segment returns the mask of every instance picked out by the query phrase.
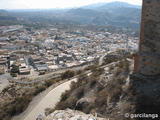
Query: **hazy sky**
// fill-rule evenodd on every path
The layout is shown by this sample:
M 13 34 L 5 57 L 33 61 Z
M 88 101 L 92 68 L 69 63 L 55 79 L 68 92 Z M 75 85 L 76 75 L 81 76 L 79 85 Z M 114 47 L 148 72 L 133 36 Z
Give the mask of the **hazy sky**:
M 42 8 L 60 8 L 77 7 L 82 6 L 95 3 L 104 2 L 120 1 L 127 2 L 133 4 L 140 5 L 142 2 L 142 0 L 0 0 L 0 9 L 25 9 Z

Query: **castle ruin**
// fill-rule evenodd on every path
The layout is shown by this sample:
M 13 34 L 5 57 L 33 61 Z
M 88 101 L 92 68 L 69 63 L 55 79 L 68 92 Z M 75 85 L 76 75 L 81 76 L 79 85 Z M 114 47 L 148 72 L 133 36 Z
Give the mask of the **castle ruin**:
M 134 69 L 136 73 L 141 73 L 139 74 L 147 75 L 151 76 L 160 75 L 160 0 L 143 0 L 142 15 L 141 25 L 141 29 L 139 45 L 139 50 L 136 56 L 135 57 L 135 64 Z

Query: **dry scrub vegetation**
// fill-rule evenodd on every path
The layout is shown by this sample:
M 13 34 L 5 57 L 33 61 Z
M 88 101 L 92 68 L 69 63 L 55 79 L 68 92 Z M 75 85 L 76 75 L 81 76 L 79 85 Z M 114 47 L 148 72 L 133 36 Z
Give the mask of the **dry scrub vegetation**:
M 106 87 L 104 85 L 100 83 L 101 78 L 105 73 L 104 69 L 102 69 L 97 66 L 92 67 L 92 75 L 88 76 L 84 74 L 80 74 L 77 82 L 72 82 L 71 86 L 71 90 L 66 91 L 61 97 L 61 101 L 56 105 L 55 109 L 50 111 L 50 113 L 54 111 L 55 110 L 63 110 L 68 108 L 82 111 L 88 114 L 89 113 L 96 113 L 101 117 L 114 117 L 114 119 L 116 114 L 116 119 L 122 120 L 123 119 L 124 120 L 124 113 L 132 113 L 134 105 L 131 104 L 128 99 L 130 99 L 129 91 L 130 87 L 127 83 L 127 79 L 129 76 L 130 66 L 129 61 L 123 59 L 120 63 L 115 66 L 110 68 L 110 71 L 113 75 L 107 83 Z

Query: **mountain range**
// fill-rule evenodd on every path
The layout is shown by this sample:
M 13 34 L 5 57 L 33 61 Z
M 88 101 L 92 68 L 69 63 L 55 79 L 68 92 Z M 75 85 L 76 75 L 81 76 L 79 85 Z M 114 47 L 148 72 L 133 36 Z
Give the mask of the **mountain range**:
M 93 4 L 77 8 L 67 9 L 53 9 L 41 10 L 42 9 L 35 10 L 10 10 L 8 11 L 0 10 L 0 23 L 4 16 L 10 18 L 21 18 L 26 21 L 35 22 L 35 21 L 42 22 L 46 22 L 50 23 L 54 22 L 58 22 L 60 21 L 65 23 L 69 22 L 71 23 L 99 25 L 109 25 L 117 27 L 127 27 L 136 29 L 139 28 L 139 25 L 141 17 L 141 6 L 133 5 L 123 2 L 113 2 L 109 3 L 101 3 Z

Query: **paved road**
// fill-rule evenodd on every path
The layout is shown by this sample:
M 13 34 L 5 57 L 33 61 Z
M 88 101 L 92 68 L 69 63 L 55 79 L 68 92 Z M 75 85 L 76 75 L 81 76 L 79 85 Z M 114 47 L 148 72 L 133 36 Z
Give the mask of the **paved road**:
M 30 112 L 26 114 L 24 118 L 21 118 L 21 120 L 36 120 L 37 116 L 41 114 L 44 114 L 45 109 L 47 108 L 51 108 L 55 107 L 56 103 L 58 103 L 60 99 L 62 93 L 65 92 L 65 91 L 70 89 L 70 85 L 72 81 L 77 81 L 77 78 L 73 78 L 73 79 L 60 85 L 52 90 L 43 98 L 42 99 L 35 107 L 33 106 L 35 108 L 29 107 L 27 108 L 31 109 L 26 111 L 30 111 Z

